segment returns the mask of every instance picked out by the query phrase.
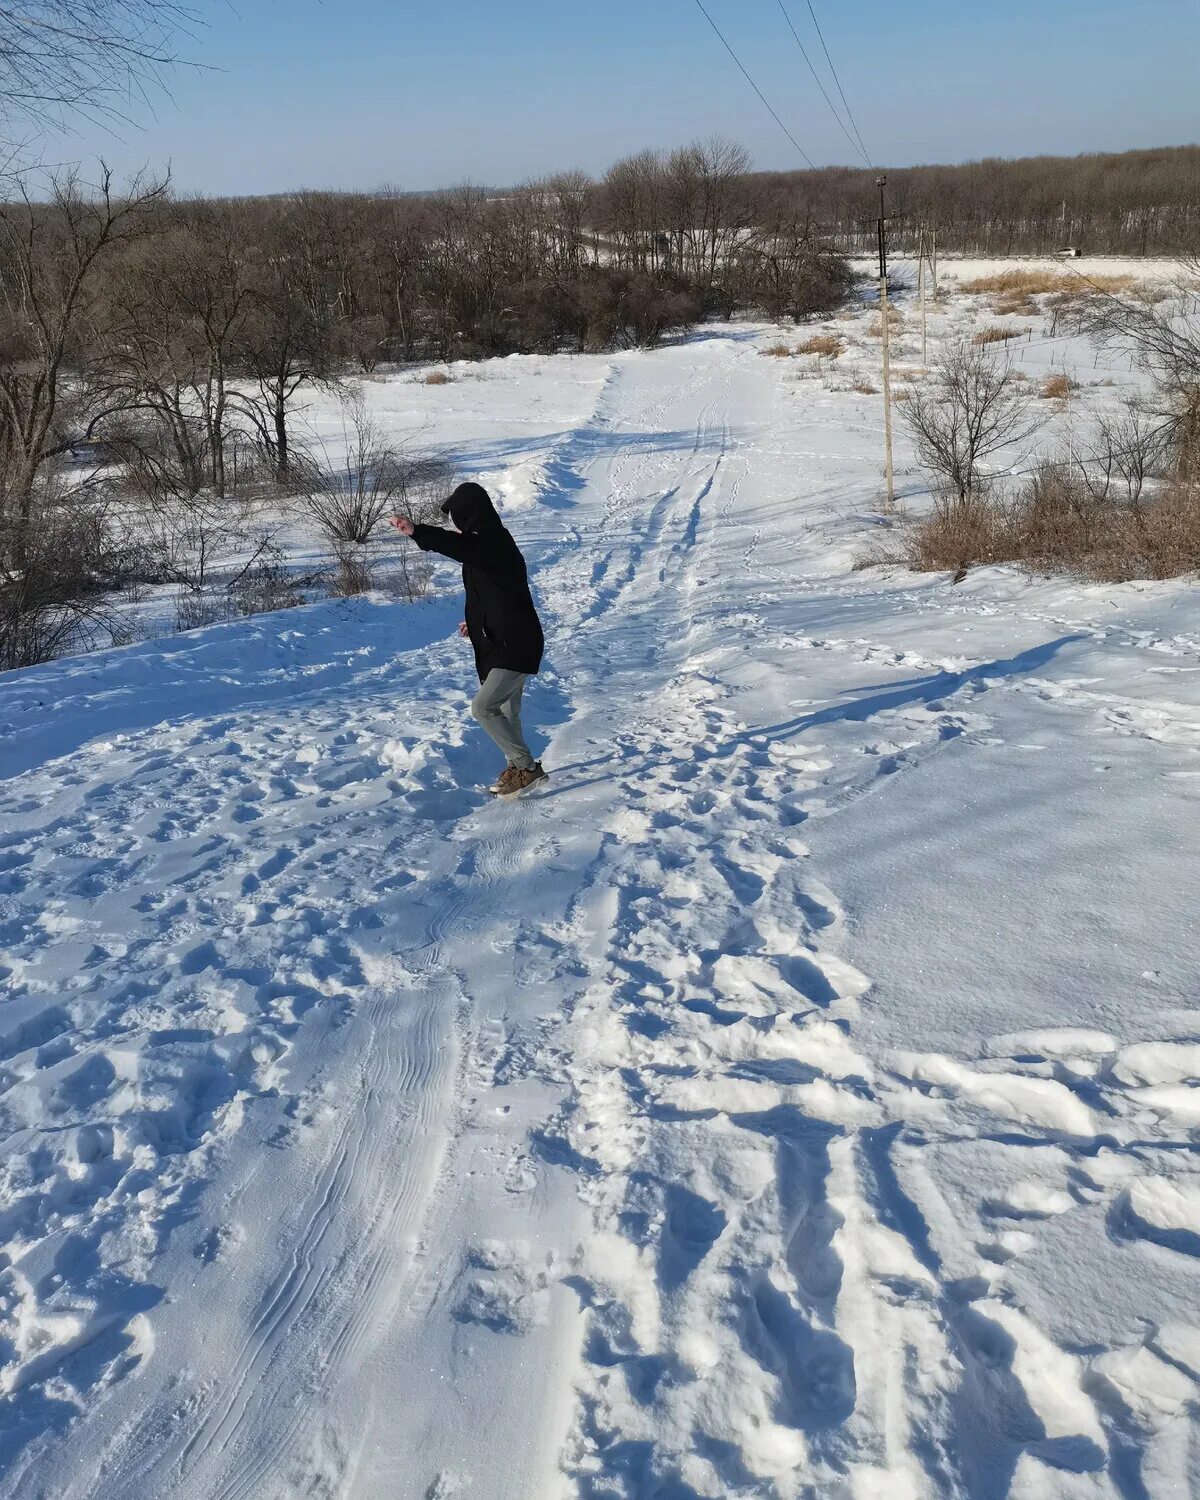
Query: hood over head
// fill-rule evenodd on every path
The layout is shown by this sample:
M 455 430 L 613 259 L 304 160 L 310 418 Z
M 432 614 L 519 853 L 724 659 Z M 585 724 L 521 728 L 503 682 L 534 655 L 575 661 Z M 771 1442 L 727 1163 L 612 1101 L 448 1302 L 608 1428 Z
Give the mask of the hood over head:
M 467 482 L 459 485 L 441 506 L 442 512 L 451 518 L 460 531 L 466 532 L 475 531 L 493 524 L 500 525 L 500 519 L 486 490 L 479 483 Z

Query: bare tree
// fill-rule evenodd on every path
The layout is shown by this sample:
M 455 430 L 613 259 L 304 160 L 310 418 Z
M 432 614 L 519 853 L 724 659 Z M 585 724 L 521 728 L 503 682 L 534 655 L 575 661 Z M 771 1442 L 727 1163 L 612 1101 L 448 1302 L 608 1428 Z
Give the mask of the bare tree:
M 743 184 L 751 162 L 747 151 L 738 144 L 717 136 L 670 153 L 663 174 L 663 226 L 672 244 L 672 268 L 703 287 L 711 284 L 752 218 Z
M 241 394 L 230 384 L 250 293 L 237 236 L 238 223 L 212 205 L 192 203 L 174 207 L 163 215 L 160 232 L 125 256 L 120 267 L 109 278 L 109 329 L 91 379 L 99 414 L 90 421 L 88 434 L 103 427 L 106 412 L 120 407 L 125 448 L 142 468 L 159 469 L 173 490 L 226 492 L 226 460 L 241 435 L 231 428 Z
M 983 349 L 964 342 L 954 345 L 937 365 L 929 381 L 913 388 L 900 416 L 913 437 L 922 464 L 942 481 L 959 503 L 977 496 L 984 478 L 980 466 L 991 454 L 1031 436 L 1046 418 L 1027 382 L 1018 381 L 1009 365 Z
M 37 128 L 62 121 L 69 113 L 80 113 L 92 119 L 126 119 L 132 102 L 163 86 L 167 71 L 180 61 L 177 44 L 199 24 L 196 11 L 168 0 L 25 0 L 18 4 L 0 4 L 0 117 L 12 122 L 23 119 Z
M 670 257 L 670 242 L 663 229 L 664 164 L 659 153 L 645 151 L 614 164 L 603 179 L 600 209 L 601 223 L 607 231 L 620 264 L 635 269 L 659 269 Z
M 72 436 L 61 427 L 70 361 L 81 354 L 77 344 L 95 291 L 95 268 L 119 247 L 144 230 L 150 211 L 165 198 L 167 182 L 137 178 L 123 196 L 114 191 L 111 172 L 101 163 L 100 184 L 88 192 L 76 172 L 52 175 L 48 182 L 50 203 L 34 202 L 26 178 L 19 179 L 19 201 L 0 205 L 0 509 L 9 519 L 9 536 L 18 558 L 27 538 L 33 491 L 41 465 L 70 448 Z
M 263 448 L 273 462 L 279 481 L 287 481 L 290 464 L 290 434 L 288 422 L 294 397 L 308 381 L 336 380 L 333 305 L 315 288 L 302 286 L 297 276 L 298 264 L 287 245 L 285 233 L 276 227 L 252 271 L 250 293 L 238 335 L 240 365 L 254 381 L 258 391 L 240 403 Z
M 1109 294 L 1095 300 L 1085 316 L 1085 328 L 1100 345 L 1130 351 L 1153 379 L 1181 473 L 1200 474 L 1200 324 L 1194 315 L 1200 294 L 1200 259 L 1192 259 L 1175 288 L 1175 297 L 1156 304 L 1134 297 Z
M 731 290 L 730 303 L 758 309 L 774 320 L 789 316 L 798 322 L 817 313 L 826 313 L 843 302 L 855 284 L 856 276 L 848 262 L 830 251 L 821 239 L 809 215 L 765 205 L 756 224 L 741 235 L 732 250 L 726 280 Z

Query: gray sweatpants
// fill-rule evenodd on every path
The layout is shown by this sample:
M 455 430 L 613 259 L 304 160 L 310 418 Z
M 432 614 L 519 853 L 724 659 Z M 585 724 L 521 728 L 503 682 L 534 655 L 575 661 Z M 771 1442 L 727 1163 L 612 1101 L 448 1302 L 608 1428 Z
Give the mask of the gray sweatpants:
M 535 762 L 523 735 L 520 713 L 523 690 L 528 674 L 501 668 L 492 668 L 475 696 L 471 706 L 472 715 L 501 750 L 510 764 L 522 769 L 531 769 Z

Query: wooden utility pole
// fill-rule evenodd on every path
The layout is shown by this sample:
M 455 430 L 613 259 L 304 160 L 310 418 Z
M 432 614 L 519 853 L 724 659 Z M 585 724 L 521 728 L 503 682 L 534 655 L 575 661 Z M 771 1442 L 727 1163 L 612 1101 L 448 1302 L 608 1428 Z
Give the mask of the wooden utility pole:
M 892 412 L 890 370 L 890 330 L 887 288 L 886 242 L 885 227 L 887 220 L 884 198 L 886 176 L 882 175 L 877 178 L 880 196 L 880 210 L 878 222 L 879 284 L 879 304 L 882 329 L 882 375 L 884 410 L 886 492 L 886 507 L 890 512 L 895 506 L 892 432 Z
M 918 286 L 921 322 L 922 356 L 921 355 L 922 368 L 927 367 L 927 330 L 926 307 L 925 272 L 925 231 L 923 225 L 919 233 L 919 247 Z

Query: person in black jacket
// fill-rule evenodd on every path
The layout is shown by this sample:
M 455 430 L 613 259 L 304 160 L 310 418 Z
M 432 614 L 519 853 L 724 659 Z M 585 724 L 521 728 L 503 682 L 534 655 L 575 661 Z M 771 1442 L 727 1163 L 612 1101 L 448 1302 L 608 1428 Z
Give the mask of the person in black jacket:
M 472 703 L 472 714 L 506 756 L 507 767 L 489 791 L 510 796 L 544 778 L 546 773 L 526 744 L 519 715 L 526 678 L 539 672 L 545 643 L 542 628 L 529 589 L 524 558 L 496 511 L 485 488 L 470 482 L 459 485 L 440 508 L 453 521 L 457 531 L 412 522 L 408 517 L 394 516 L 391 523 L 425 551 L 435 551 L 461 562 L 466 599 L 465 618 L 458 630 L 471 640 L 481 686 Z

